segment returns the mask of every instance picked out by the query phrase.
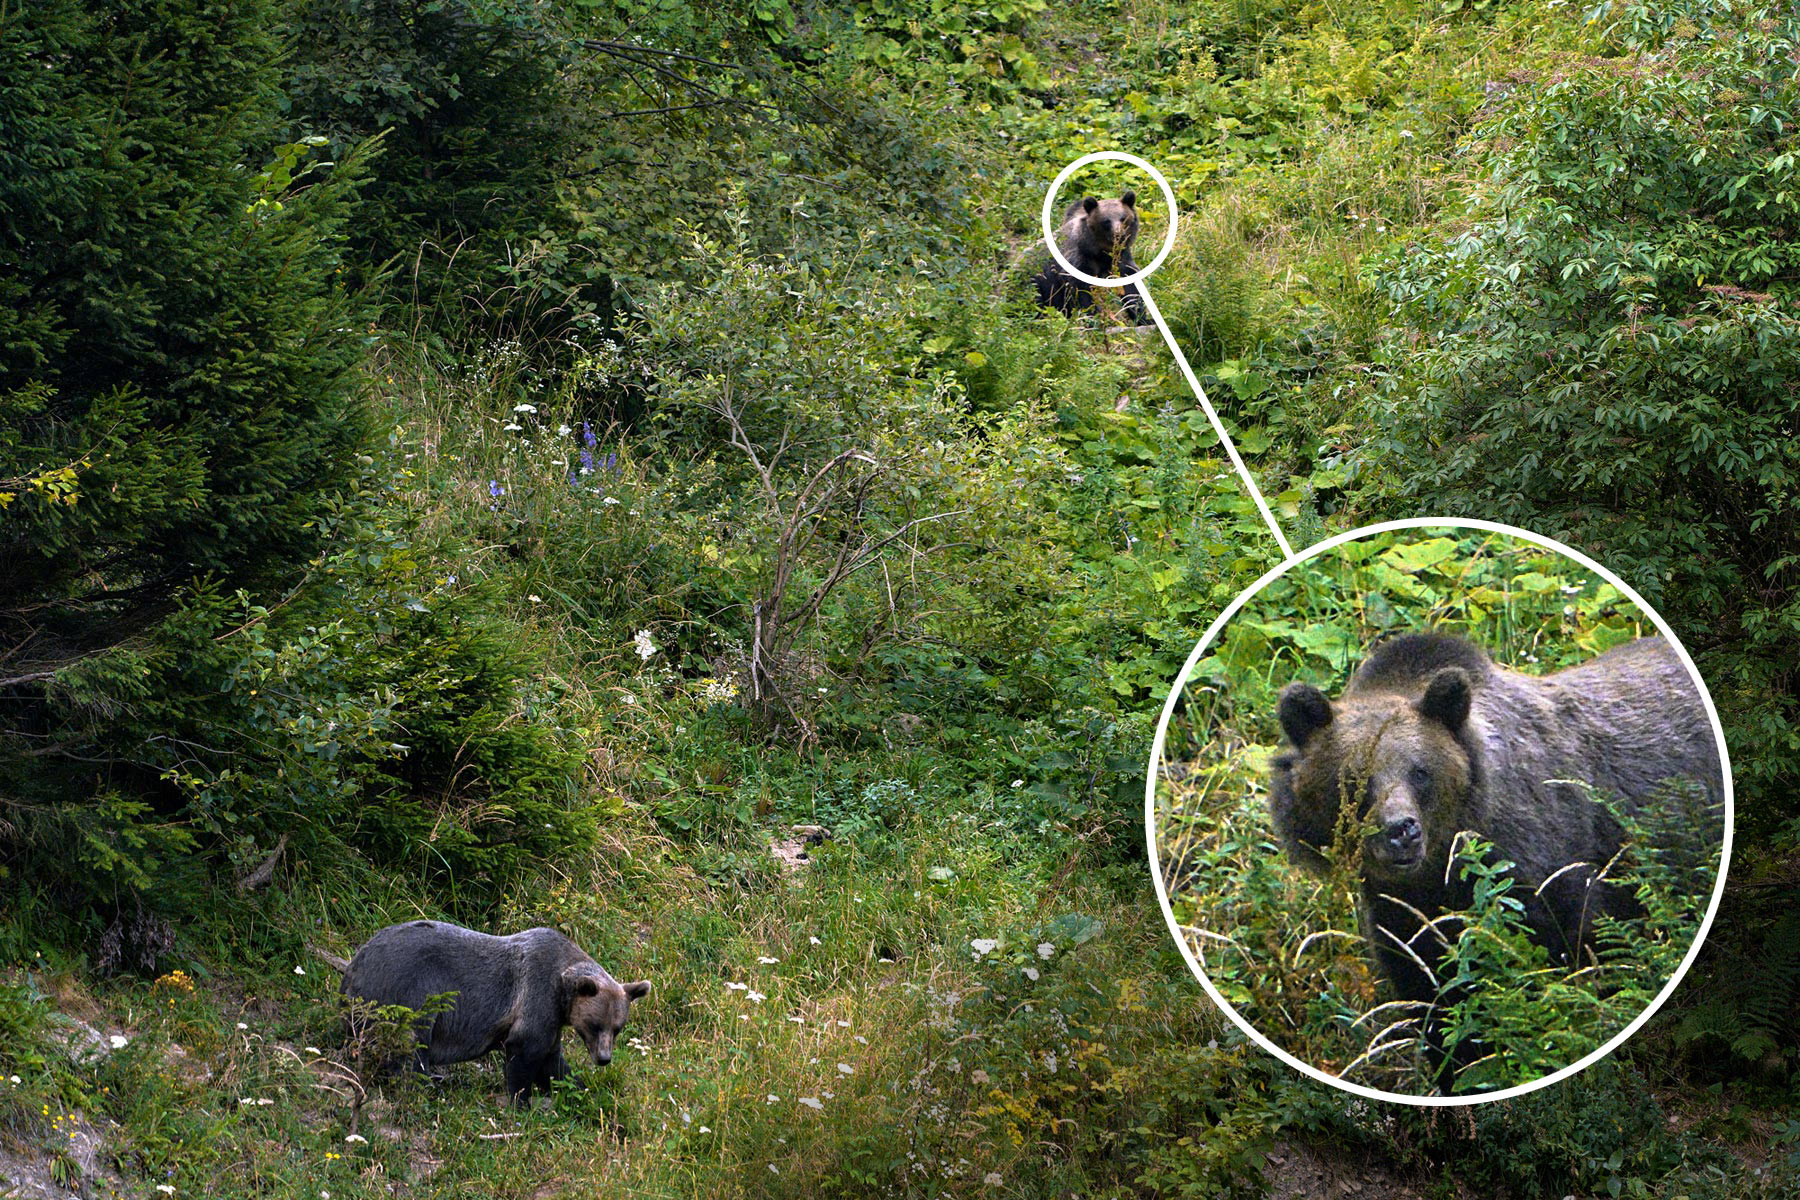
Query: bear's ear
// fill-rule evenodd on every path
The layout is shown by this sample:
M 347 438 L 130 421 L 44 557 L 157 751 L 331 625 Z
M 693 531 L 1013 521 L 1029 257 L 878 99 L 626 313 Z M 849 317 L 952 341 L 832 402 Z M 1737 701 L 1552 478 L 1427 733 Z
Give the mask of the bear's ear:
M 1296 748 L 1303 749 L 1309 740 L 1332 721 L 1332 712 L 1329 700 L 1316 686 L 1302 682 L 1289 683 L 1280 696 L 1278 706 L 1278 718 L 1285 733 Z
M 1086 197 L 1082 202 L 1085 213 L 1091 215 L 1097 211 L 1099 207 L 1099 202 L 1096 198 L 1090 197 Z
M 1417 705 L 1417 710 L 1424 716 L 1440 723 L 1453 732 L 1459 731 L 1467 719 L 1471 708 L 1471 686 L 1469 676 L 1460 667 L 1445 667 L 1434 673 Z
M 629 1001 L 636 1001 L 648 994 L 651 989 L 651 982 L 647 980 L 641 980 L 622 985 Z
M 596 995 L 600 988 L 600 979 L 586 964 L 577 964 L 566 968 L 562 975 L 562 980 L 570 996 L 576 998 Z
M 1135 208 L 1135 191 L 1127 191 L 1121 198 L 1122 203 L 1128 208 Z

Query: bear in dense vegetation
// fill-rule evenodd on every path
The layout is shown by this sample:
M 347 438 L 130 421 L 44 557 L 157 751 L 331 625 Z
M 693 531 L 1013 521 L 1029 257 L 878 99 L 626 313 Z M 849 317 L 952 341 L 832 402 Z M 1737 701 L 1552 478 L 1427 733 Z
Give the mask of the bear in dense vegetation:
M 492 936 L 443 922 L 421 920 L 385 927 L 357 951 L 346 971 L 342 990 L 351 999 L 418 1009 L 432 996 L 455 992 L 454 1006 L 418 1022 L 415 1064 L 419 1070 L 477 1058 L 497 1049 L 504 1050 L 505 1084 L 517 1107 L 527 1107 L 533 1086 L 549 1093 L 551 1082 L 569 1073 L 560 1046 L 563 1026 L 574 1026 L 596 1065 L 608 1064 L 631 1003 L 649 993 L 650 981 L 621 984 L 562 933 L 542 927 L 507 936 Z
M 1703 701 L 1675 650 L 1661 637 L 1640 638 L 1574 667 L 1536 678 L 1504 668 L 1462 638 L 1430 633 L 1401 635 L 1378 646 L 1358 668 L 1335 703 L 1308 682 L 1290 683 L 1280 695 L 1277 717 L 1292 747 L 1274 759 L 1269 800 L 1276 832 L 1290 858 L 1317 871 L 1342 831 L 1361 834 L 1362 920 L 1381 969 L 1404 1000 L 1439 1001 L 1431 976 L 1444 949 L 1420 919 L 1468 907 L 1471 892 L 1451 863 L 1455 839 L 1464 829 L 1480 835 L 1511 863 L 1532 936 L 1560 962 L 1573 963 L 1591 953 L 1593 922 L 1598 915 L 1631 916 L 1638 910 L 1633 895 L 1600 877 L 1624 842 L 1621 826 L 1577 781 L 1614 798 L 1627 813 L 1669 798 L 1676 779 L 1703 790 L 1714 815 L 1722 795 L 1721 763 Z M 1722 824 L 1695 832 L 1710 854 L 1722 838 Z M 1428 1021 L 1425 1040 L 1442 1068 L 1441 1045 Z
M 1100 278 L 1119 278 L 1138 272 L 1130 251 L 1139 227 L 1135 193 L 1128 191 L 1118 200 L 1087 197 L 1069 206 L 1056 236 L 1056 244 L 1070 264 L 1085 273 Z M 1070 314 L 1093 306 L 1093 287 L 1073 277 L 1051 256 L 1033 279 L 1039 305 Z M 1125 285 L 1120 303 L 1128 316 L 1141 325 L 1148 318 L 1136 284 Z

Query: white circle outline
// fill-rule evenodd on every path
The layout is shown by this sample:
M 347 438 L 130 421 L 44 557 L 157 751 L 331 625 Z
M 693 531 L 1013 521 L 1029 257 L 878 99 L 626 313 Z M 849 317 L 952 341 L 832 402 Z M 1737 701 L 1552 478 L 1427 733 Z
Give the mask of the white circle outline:
M 1305 1075 L 1339 1089 L 1372 1100 L 1432 1107 L 1471 1105 L 1520 1096 L 1561 1081 L 1598 1062 L 1619 1047 L 1665 1004 L 1694 962 L 1712 926 L 1724 892 L 1733 843 L 1734 789 L 1728 750 L 1714 702 L 1691 657 L 1660 614 L 1613 572 L 1584 554 L 1550 538 L 1504 523 L 1468 518 L 1421 517 L 1381 522 L 1329 537 L 1284 560 L 1239 594 L 1209 627 L 1179 672 L 1161 714 L 1153 742 L 1146 782 L 1145 831 L 1154 888 L 1167 925 L 1182 956 L 1215 1005 L 1257 1045 Z M 1717 742 L 1723 778 L 1724 832 L 1715 887 L 1705 917 L 1687 953 L 1660 992 L 1635 1019 L 1603 1045 L 1570 1065 L 1530 1082 L 1492 1092 L 1445 1096 L 1395 1093 L 1354 1083 L 1326 1073 L 1278 1046 L 1241 1016 L 1214 986 L 1181 933 L 1167 893 L 1155 835 L 1155 810 L 1159 772 L 1169 721 L 1192 672 L 1211 643 L 1252 597 L 1296 565 L 1351 541 L 1396 529 L 1423 528 L 1472 528 L 1516 537 L 1561 554 L 1592 570 L 1615 587 L 1644 613 L 1674 648 L 1700 693 Z
M 1156 270 L 1165 260 L 1175 245 L 1177 224 L 1177 205 L 1171 186 L 1160 171 L 1142 158 L 1120 151 L 1098 151 L 1080 157 L 1064 168 L 1047 190 L 1042 209 L 1042 226 L 1046 242 L 1055 261 L 1071 276 L 1088 285 L 1117 288 L 1138 282 Z M 1162 248 L 1150 263 L 1129 276 L 1119 277 L 1095 277 L 1074 267 L 1061 252 L 1056 239 L 1057 224 L 1053 224 L 1053 210 L 1056 197 L 1062 185 L 1080 168 L 1096 161 L 1122 161 L 1148 173 L 1160 189 L 1169 213 L 1169 223 Z

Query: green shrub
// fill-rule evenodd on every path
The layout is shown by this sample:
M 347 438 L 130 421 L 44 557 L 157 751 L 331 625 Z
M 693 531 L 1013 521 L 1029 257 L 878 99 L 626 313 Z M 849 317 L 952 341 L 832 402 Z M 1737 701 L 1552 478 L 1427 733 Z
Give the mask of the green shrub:
M 413 323 L 460 336 L 499 328 L 555 335 L 577 318 L 612 319 L 612 281 L 571 238 L 575 221 L 560 196 L 585 139 L 594 135 L 571 76 L 574 44 L 553 7 L 533 0 L 417 4 L 407 0 L 307 0 L 292 11 L 285 106 L 292 137 L 323 137 L 336 157 L 379 137 L 361 216 L 351 234 L 359 277 L 371 279 L 384 264 L 393 267 L 389 296 Z
M 1791 434 L 1800 415 L 1800 322 L 1790 310 L 1800 258 L 1800 146 L 1788 114 L 1800 105 L 1800 89 L 1787 65 L 1800 30 L 1791 10 L 1711 10 L 1704 23 L 1669 16 L 1667 41 L 1613 58 L 1572 61 L 1539 86 L 1513 87 L 1478 130 L 1470 168 L 1484 177 L 1464 228 L 1383 260 L 1371 278 L 1391 299 L 1395 332 L 1382 359 L 1386 379 L 1368 412 L 1376 431 L 1358 455 L 1365 500 L 1383 512 L 1431 510 L 1506 520 L 1588 549 L 1659 606 L 1712 684 L 1736 759 L 1741 819 L 1764 829 L 1794 813 L 1793 763 L 1800 750 L 1800 686 L 1786 663 L 1800 627 L 1800 445 Z

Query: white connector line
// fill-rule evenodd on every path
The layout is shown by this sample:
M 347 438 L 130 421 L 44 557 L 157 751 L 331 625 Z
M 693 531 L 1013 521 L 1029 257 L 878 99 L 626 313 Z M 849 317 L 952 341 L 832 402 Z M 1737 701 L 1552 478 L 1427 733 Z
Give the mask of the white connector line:
M 1145 280 L 1138 280 L 1137 287 L 1146 309 L 1161 333 L 1189 385 L 1198 399 L 1230 459 L 1281 549 L 1285 559 L 1294 558 L 1294 552 L 1277 523 L 1265 499 L 1243 461 L 1150 293 Z

